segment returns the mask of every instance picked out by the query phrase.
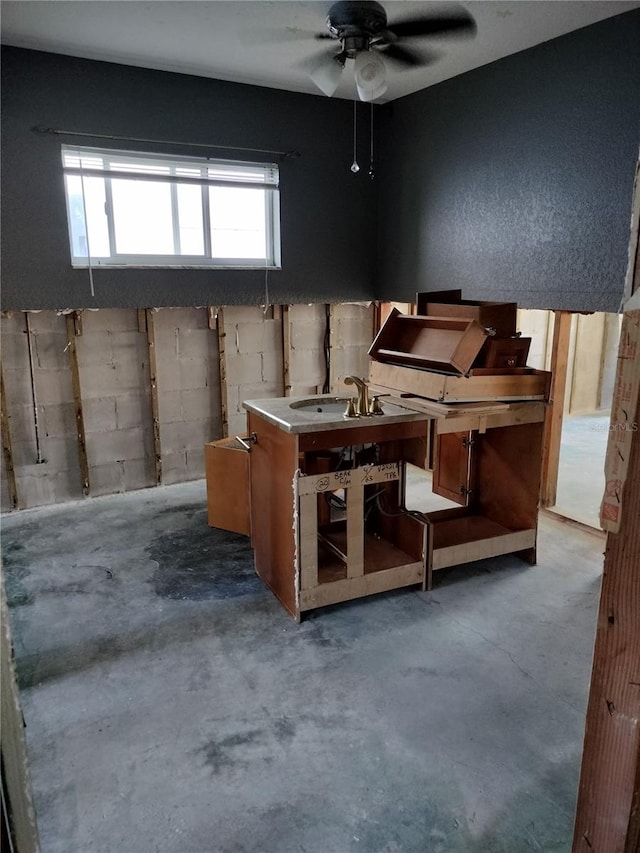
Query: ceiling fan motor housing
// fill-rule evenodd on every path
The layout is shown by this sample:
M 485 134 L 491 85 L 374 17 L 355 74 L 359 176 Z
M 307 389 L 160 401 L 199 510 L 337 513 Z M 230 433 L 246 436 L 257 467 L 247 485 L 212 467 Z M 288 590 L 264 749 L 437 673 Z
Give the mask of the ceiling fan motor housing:
M 328 12 L 327 25 L 330 34 L 343 42 L 343 49 L 348 56 L 353 58 L 358 51 L 368 49 L 371 39 L 375 38 L 378 34 L 385 31 L 387 26 L 387 17 L 384 8 L 378 2 L 366 2 L 366 0 L 342 0 L 332 5 Z

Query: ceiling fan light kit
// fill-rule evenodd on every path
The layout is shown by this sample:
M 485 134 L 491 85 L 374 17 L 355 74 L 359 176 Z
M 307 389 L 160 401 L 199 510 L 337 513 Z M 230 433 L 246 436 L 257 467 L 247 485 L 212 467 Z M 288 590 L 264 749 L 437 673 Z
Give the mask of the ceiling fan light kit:
M 454 5 L 438 12 L 388 24 L 385 8 L 381 4 L 372 0 L 340 0 L 330 7 L 326 21 L 327 32 L 316 35 L 317 39 L 338 41 L 341 50 L 324 54 L 309 72 L 312 80 L 325 95 L 332 96 L 337 89 L 347 59 L 354 59 L 354 78 L 359 100 L 371 102 L 381 97 L 387 90 L 387 63 L 405 70 L 430 64 L 435 58 L 435 54 L 426 55 L 404 46 L 403 42 L 409 39 L 431 36 L 474 35 L 476 29 L 474 19 L 462 6 Z
M 388 85 L 386 77 L 386 68 L 381 57 L 370 50 L 362 51 L 356 56 L 354 64 L 354 76 L 356 87 L 360 100 L 367 102 L 375 100 L 380 97 L 387 91 Z

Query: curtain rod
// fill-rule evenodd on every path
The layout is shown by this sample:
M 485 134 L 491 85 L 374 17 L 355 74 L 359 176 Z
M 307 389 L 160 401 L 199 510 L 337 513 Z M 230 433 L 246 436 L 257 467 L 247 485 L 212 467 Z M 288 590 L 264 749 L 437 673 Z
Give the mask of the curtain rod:
M 286 151 L 232 146 L 228 146 L 160 139 L 140 138 L 115 135 L 99 134 L 67 130 L 38 125 L 32 128 L 33 132 L 39 134 L 59 135 L 90 138 L 151 144 L 164 144 L 174 146 L 181 146 L 244 152 L 268 154 L 289 158 L 295 158 L 300 156 L 300 152 L 294 150 Z

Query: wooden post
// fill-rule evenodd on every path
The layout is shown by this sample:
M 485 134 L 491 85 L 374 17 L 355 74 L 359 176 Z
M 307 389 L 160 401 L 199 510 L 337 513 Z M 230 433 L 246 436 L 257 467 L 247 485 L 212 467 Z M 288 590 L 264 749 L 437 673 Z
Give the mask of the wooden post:
M 146 309 L 145 315 L 149 362 L 150 384 L 152 419 L 156 481 L 156 485 L 162 485 L 162 456 L 157 382 L 157 359 L 153 309 Z
M 80 376 L 76 342 L 76 337 L 82 335 L 82 327 L 78 312 L 74 312 L 65 315 L 67 338 L 67 345 L 69 356 L 77 433 L 79 459 L 81 474 L 83 494 L 87 497 L 90 493 L 89 470 L 82 402 Z
M 226 362 L 226 337 L 224 321 L 224 308 L 220 307 L 217 316 L 217 331 L 220 373 L 220 393 L 221 403 L 222 437 L 228 437 L 228 398 Z
M 638 521 L 640 502 L 640 434 L 634 430 L 619 531 L 608 534 L 596 635 L 573 844 L 573 853 L 637 853 L 640 843 L 640 528 Z M 640 424 L 640 407 L 636 406 L 635 425 Z
M 551 360 L 552 382 L 550 396 L 552 402 L 546 416 L 543 450 L 541 490 L 541 506 L 546 507 L 554 506 L 556 501 L 559 459 L 566 387 L 572 313 L 565 311 L 556 311 L 554 321 L 552 356 Z
M 291 353 L 290 319 L 289 312 L 289 305 L 287 304 L 282 306 L 282 334 L 283 356 L 283 380 L 284 396 L 291 396 L 291 377 L 290 373 Z
M 13 461 L 10 430 L 8 419 L 6 397 L 2 368 L 0 365 L 0 413 L 1 431 L 3 452 L 9 497 L 12 509 L 18 508 L 18 498 L 15 472 Z

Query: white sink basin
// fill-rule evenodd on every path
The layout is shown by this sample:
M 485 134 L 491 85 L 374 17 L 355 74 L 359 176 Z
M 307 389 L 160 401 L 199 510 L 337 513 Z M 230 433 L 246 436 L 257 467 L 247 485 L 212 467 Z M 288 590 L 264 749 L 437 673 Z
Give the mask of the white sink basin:
M 291 403 L 290 408 L 309 414 L 320 414 L 343 415 L 347 408 L 349 397 L 345 398 L 332 396 L 325 396 L 301 400 Z

